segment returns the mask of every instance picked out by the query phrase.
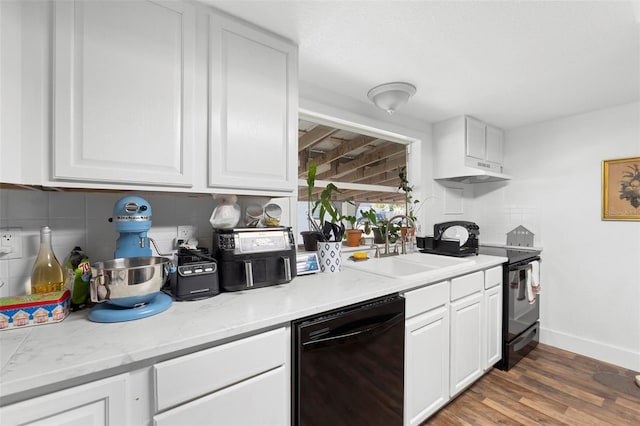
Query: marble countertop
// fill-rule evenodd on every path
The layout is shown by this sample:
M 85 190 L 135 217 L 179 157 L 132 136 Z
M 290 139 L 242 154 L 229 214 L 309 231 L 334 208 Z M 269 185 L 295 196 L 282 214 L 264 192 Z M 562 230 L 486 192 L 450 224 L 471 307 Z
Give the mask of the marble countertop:
M 73 313 L 60 323 L 50 324 L 0 332 L 0 406 L 39 394 L 138 368 L 194 350 L 210 346 L 250 333 L 284 324 L 296 319 L 393 293 L 402 292 L 464 274 L 498 265 L 505 262 L 507 258 L 479 255 L 454 268 L 445 267 L 412 276 L 393 278 L 368 273 L 348 267 L 348 260 L 340 273 L 322 273 L 300 276 L 287 284 L 231 293 L 223 293 L 205 300 L 186 302 L 174 302 L 167 311 L 144 319 L 118 323 L 95 323 L 87 320 L 87 311 Z M 373 266 L 380 259 L 369 259 Z

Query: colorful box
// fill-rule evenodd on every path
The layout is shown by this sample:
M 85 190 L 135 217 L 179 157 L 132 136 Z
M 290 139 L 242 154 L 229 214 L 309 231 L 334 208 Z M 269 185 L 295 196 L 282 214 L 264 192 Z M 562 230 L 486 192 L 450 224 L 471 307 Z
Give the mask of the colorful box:
M 0 330 L 8 330 L 37 325 L 48 324 L 62 321 L 69 313 L 70 291 L 61 291 L 28 295 L 0 298 Z

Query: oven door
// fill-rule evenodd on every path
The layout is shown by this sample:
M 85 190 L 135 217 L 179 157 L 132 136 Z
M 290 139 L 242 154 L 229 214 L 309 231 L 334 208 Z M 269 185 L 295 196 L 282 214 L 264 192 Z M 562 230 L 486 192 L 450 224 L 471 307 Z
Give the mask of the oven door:
M 539 257 L 511 265 L 510 264 L 508 270 L 508 279 L 504 293 L 505 299 L 505 308 L 506 318 L 508 325 L 507 330 L 507 340 L 511 341 L 538 321 L 539 317 L 539 305 L 540 295 L 535 295 L 535 301 L 530 304 L 527 294 L 527 270 L 532 267 L 530 262 L 535 260 L 540 261 Z

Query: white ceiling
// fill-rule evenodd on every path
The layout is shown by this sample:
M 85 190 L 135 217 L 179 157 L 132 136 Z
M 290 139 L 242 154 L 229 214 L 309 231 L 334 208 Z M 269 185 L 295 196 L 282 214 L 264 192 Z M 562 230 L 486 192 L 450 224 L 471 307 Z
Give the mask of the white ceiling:
M 396 113 L 433 123 L 456 115 L 467 114 L 503 128 L 509 128 L 640 100 L 640 1 L 394 1 L 229 1 L 203 0 L 219 9 L 268 29 L 299 44 L 299 77 L 301 81 L 368 103 L 366 96 L 369 89 L 380 84 L 395 81 L 408 81 L 418 88 L 416 95 Z

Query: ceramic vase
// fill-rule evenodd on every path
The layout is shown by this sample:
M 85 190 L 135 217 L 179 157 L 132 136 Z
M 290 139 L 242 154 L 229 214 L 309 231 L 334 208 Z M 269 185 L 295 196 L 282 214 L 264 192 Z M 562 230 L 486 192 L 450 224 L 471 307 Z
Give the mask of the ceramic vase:
M 340 272 L 342 268 L 341 250 L 342 244 L 341 242 L 318 242 L 318 249 L 317 249 L 320 267 L 321 272 L 325 272 L 329 273 Z

